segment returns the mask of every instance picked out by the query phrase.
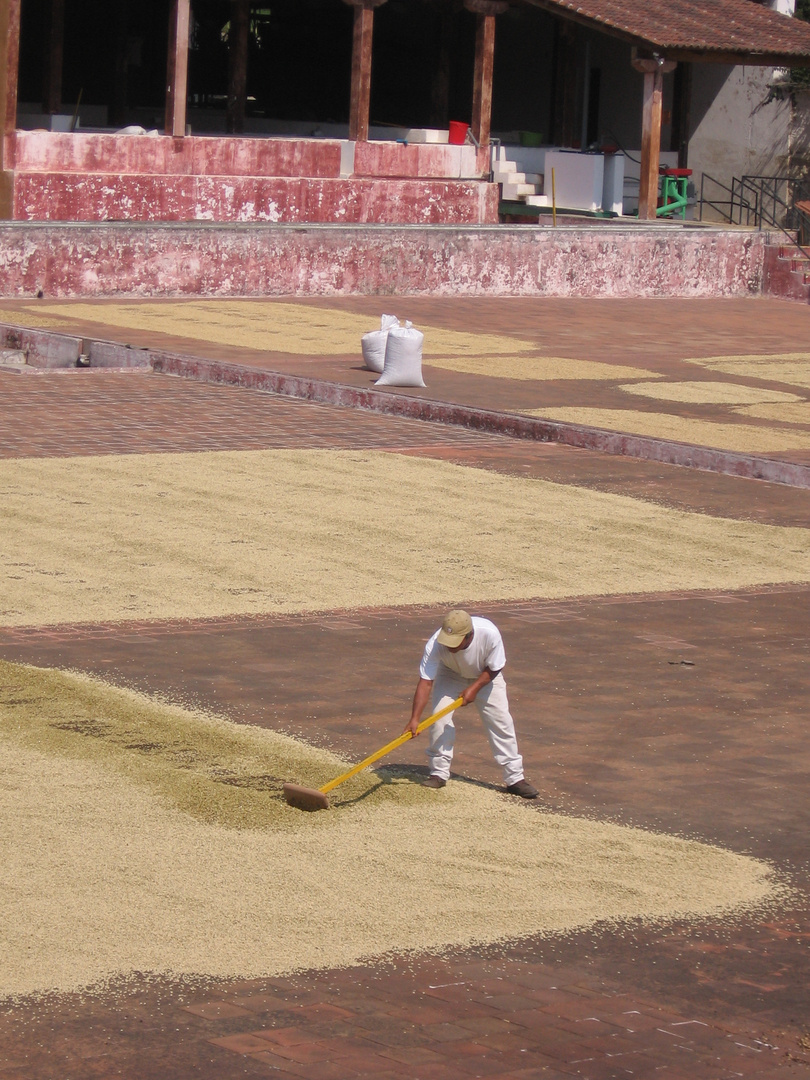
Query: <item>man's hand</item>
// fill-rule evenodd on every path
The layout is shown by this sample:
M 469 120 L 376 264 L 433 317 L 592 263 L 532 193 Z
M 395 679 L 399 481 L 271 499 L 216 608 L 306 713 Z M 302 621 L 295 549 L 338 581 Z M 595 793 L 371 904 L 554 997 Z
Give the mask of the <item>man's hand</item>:
M 403 734 L 410 731 L 413 737 L 417 737 L 417 729 L 420 719 L 429 700 L 431 695 L 433 684 L 432 680 L 420 678 L 415 691 L 413 700 L 411 717 L 408 723 L 403 730 Z
M 482 688 L 489 685 L 499 672 L 485 668 L 479 677 L 463 691 L 461 695 L 464 706 L 468 705 L 473 702 Z

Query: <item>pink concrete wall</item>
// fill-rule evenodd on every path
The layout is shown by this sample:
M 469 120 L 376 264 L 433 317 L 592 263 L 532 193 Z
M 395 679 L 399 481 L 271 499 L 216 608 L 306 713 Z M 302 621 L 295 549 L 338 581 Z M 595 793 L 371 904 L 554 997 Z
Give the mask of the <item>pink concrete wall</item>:
M 303 177 L 339 177 L 341 169 L 341 141 L 333 139 L 209 137 L 185 137 L 18 131 L 15 137 L 15 168 L 21 172 L 81 172 L 115 174 L 169 174 L 226 176 Z M 355 144 L 355 176 L 442 179 L 480 178 L 489 171 L 488 152 L 473 147 L 442 144 L 408 144 L 376 141 Z
M 763 272 L 764 290 L 771 296 L 787 299 L 799 300 L 806 303 L 810 300 L 810 283 L 804 280 L 810 271 L 810 262 L 799 256 L 795 245 L 786 244 L 773 245 L 767 249 L 764 261 Z
M 15 169 L 22 173 L 67 173 L 142 174 L 310 177 L 336 177 L 340 175 L 341 145 L 338 140 L 219 138 L 100 134 L 92 133 L 63 133 L 40 131 L 17 131 L 15 141 Z
M 473 145 L 413 144 L 406 145 L 390 142 L 360 142 L 355 145 L 354 172 L 356 176 L 440 178 L 469 178 L 486 176 L 489 171 L 489 150 L 477 150 Z
M 154 227 L 143 224 L 30 224 L 19 222 L 0 225 L 0 296 L 35 296 L 40 289 L 46 296 L 144 296 L 381 295 L 727 297 L 759 295 L 769 234 L 728 230 L 666 230 L 609 226 L 560 231 L 519 226 L 402 228 L 323 225 L 295 226 L 187 224 Z
M 480 181 L 486 167 L 486 154 L 473 147 L 387 143 L 356 143 L 354 176 L 341 179 L 341 142 L 337 140 L 214 138 L 36 132 L 16 132 L 13 218 L 20 221 L 159 221 L 396 223 L 401 224 L 480 224 L 497 222 L 498 188 Z
M 274 222 L 279 223 L 481 224 L 498 222 L 498 186 L 475 181 L 453 181 L 263 177 L 232 177 L 125 175 L 82 173 L 17 173 L 14 184 L 14 219 L 22 221 L 146 221 Z

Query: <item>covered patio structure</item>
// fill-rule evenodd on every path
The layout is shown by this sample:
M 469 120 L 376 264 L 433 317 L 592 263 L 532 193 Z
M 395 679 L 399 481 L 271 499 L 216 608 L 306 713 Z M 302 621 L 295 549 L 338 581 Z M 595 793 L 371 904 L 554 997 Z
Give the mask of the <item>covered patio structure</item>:
M 638 218 L 655 219 L 662 134 L 683 168 L 688 162 L 693 74 L 697 65 L 810 66 L 810 26 L 747 0 L 511 0 L 280 0 L 270 8 L 255 0 L 149 0 L 137 9 L 124 0 L 99 5 L 68 0 L 0 0 L 0 26 L 5 44 L 0 62 L 0 115 L 3 119 L 0 215 L 11 220 L 288 222 L 482 224 L 498 222 L 498 188 L 492 181 L 492 130 L 514 132 L 528 128 L 552 148 L 616 151 L 612 134 L 619 128 L 624 144 L 641 147 Z M 466 145 L 448 143 L 449 123 L 454 119 L 471 125 Z

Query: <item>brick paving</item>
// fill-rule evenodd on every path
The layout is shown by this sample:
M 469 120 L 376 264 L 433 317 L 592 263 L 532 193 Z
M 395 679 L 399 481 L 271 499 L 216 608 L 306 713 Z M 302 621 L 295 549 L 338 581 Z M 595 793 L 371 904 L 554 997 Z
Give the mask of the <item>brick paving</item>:
M 392 417 L 291 399 L 237 387 L 213 386 L 141 372 L 48 372 L 31 379 L 0 372 L 1 409 L 0 458 L 287 448 L 379 449 L 437 457 L 462 464 L 653 499 L 675 507 L 782 524 L 805 524 L 807 499 L 802 491 L 739 477 L 705 474 L 659 462 L 631 459 L 554 444 L 517 442 L 504 436 L 475 433 L 456 426 Z
M 810 390 L 770 378 L 722 373 L 690 362 L 690 358 L 748 355 L 753 347 L 758 354 L 804 354 L 810 311 L 806 305 L 776 300 L 584 300 L 551 298 L 369 298 L 325 297 L 282 301 L 310 309 L 328 308 L 358 316 L 358 335 L 375 324 L 383 307 L 395 307 L 424 326 L 499 336 L 508 355 L 510 338 L 533 342 L 539 354 L 634 366 L 640 372 L 678 382 L 710 381 L 791 394 L 807 401 Z M 427 388 L 380 388 L 374 398 L 393 398 L 400 411 L 441 401 L 457 409 L 456 423 L 468 422 L 459 414 L 466 409 L 490 411 L 487 430 L 499 432 L 509 416 L 574 407 L 587 410 L 585 418 L 565 421 L 563 435 L 535 417 L 522 419 L 535 429 L 532 438 L 548 438 L 603 451 L 810 487 L 810 450 L 784 441 L 807 437 L 807 425 L 794 420 L 790 426 L 717 403 L 668 400 L 627 394 L 616 379 L 515 380 L 494 375 L 465 374 L 430 366 L 429 332 L 425 356 Z M 305 355 L 263 351 L 206 340 L 204 324 L 197 339 L 151 329 L 118 327 L 104 323 L 105 308 L 139 301 L 92 301 L 95 318 L 74 317 L 75 301 L 59 301 L 57 321 L 64 331 L 135 347 L 188 355 L 178 374 L 210 381 L 224 376 L 204 369 L 207 361 L 225 361 L 243 371 L 242 379 L 267 382 L 282 379 L 315 380 L 319 389 L 287 387 L 284 392 L 333 401 L 332 384 L 343 387 L 343 396 L 369 391 L 376 378 L 359 361 L 359 349 L 350 355 Z M 725 430 L 716 448 L 684 448 L 691 437 L 681 423 L 721 424 Z M 19 324 L 37 320 L 37 301 L 0 301 L 0 317 Z M 674 419 L 676 436 L 650 439 L 650 434 Z M 745 436 L 748 428 L 754 445 L 767 448 L 748 452 Z M 185 300 L 162 300 L 168 312 Z M 765 444 L 757 441 L 763 430 L 771 432 Z M 617 416 L 623 417 L 619 429 L 611 430 Z M 730 445 L 727 430 L 736 432 Z M 231 310 L 240 302 L 229 299 Z
M 305 447 L 318 448 L 359 447 L 371 448 L 480 445 L 481 439 L 459 428 L 402 419 L 385 420 L 374 415 L 253 392 L 236 387 L 211 387 L 141 371 L 129 373 L 79 371 L 46 373 L 30 379 L 0 372 L 3 423 L 0 432 L 0 457 L 77 456 L 99 454 L 146 453 Z M 498 442 L 498 436 L 483 437 L 485 442 Z
M 452 1080 L 490 1076 L 505 1080 L 628 1077 L 709 1080 L 810 1075 L 810 973 L 806 846 L 810 760 L 806 736 L 810 586 L 785 586 L 719 594 L 711 592 L 497 604 L 490 607 L 508 641 L 510 692 L 529 775 L 542 790 L 541 807 L 697 837 L 772 860 L 799 893 L 777 910 L 703 922 L 608 927 L 432 956 L 389 957 L 367 966 L 262 980 L 180 982 L 136 976 L 103 992 L 0 1004 L 0 1080 L 81 1080 L 98 1077 L 222 1080 L 246 1076 Z M 279 446 L 367 447 L 443 457 L 500 472 L 542 477 L 635 495 L 670 505 L 782 525 L 807 525 L 810 493 L 799 489 L 456 430 L 144 374 L 0 375 L 0 455 L 181 451 Z M 0 656 L 6 659 L 75 667 L 224 710 L 237 719 L 287 729 L 359 756 L 400 730 L 412 690 L 420 646 L 437 621 L 438 608 L 338 611 L 325 616 L 13 629 L 0 628 Z M 489 785 L 499 781 L 479 727 L 463 724 L 455 764 L 457 773 Z M 791 335 L 765 304 L 751 303 L 762 315 L 762 342 Z M 422 763 L 422 748 L 403 747 L 397 760 Z M 707 333 L 699 305 L 695 334 Z M 579 321 L 577 334 L 595 333 Z
M 96 320 L 66 318 L 63 331 L 144 347 L 161 349 L 320 378 L 365 388 L 377 377 L 363 368 L 359 355 L 359 335 L 377 324 L 382 311 L 390 309 L 419 325 L 533 341 L 541 354 L 634 366 L 679 380 L 735 381 L 730 376 L 684 362 L 690 358 L 756 354 L 805 353 L 810 329 L 810 306 L 780 300 L 584 300 L 559 298 L 335 297 L 295 299 L 282 297 L 283 304 L 294 303 L 306 308 L 336 309 L 358 315 L 358 351 L 353 356 L 308 356 L 269 352 L 144 330 L 104 324 L 104 307 L 129 301 L 91 301 L 98 314 Z M 728 421 L 728 412 L 715 405 L 693 405 L 629 398 L 602 381 L 560 380 L 537 382 L 464 374 L 429 367 L 428 388 L 408 388 L 409 395 L 503 410 L 571 404 L 644 409 Z M 36 318 L 37 302 L 0 300 L 0 320 L 24 324 L 26 312 Z M 67 300 L 57 302 L 67 317 L 76 302 Z M 743 379 L 747 385 L 764 385 L 760 379 Z M 167 308 L 183 300 L 165 300 Z M 793 386 L 777 387 L 796 392 Z M 424 344 L 428 358 L 430 342 Z
M 690 358 L 758 354 L 804 353 L 810 327 L 810 307 L 778 300 L 586 300 L 550 298 L 473 298 L 459 299 L 336 297 L 295 301 L 285 296 L 282 302 L 354 313 L 358 318 L 358 354 L 351 356 L 304 356 L 230 346 L 143 329 L 118 327 L 104 324 L 104 306 L 128 301 L 92 301 L 98 314 L 95 320 L 70 317 L 73 301 L 58 302 L 66 317 L 63 330 L 147 348 L 155 348 L 334 381 L 361 388 L 370 387 L 376 377 L 359 363 L 359 335 L 376 323 L 383 308 L 390 307 L 418 323 L 452 330 L 533 341 L 542 354 L 634 366 L 677 380 L 709 379 L 797 392 L 797 388 L 759 379 L 734 377 L 685 362 Z M 610 409 L 629 408 L 746 425 L 770 426 L 770 421 L 733 415 L 721 406 L 629 398 L 611 382 L 567 379 L 537 382 L 464 374 L 429 367 L 429 339 L 425 344 L 429 387 L 408 389 L 407 395 L 506 411 L 573 405 Z M 23 324 L 27 313 L 36 319 L 37 302 L 0 300 L 0 319 Z M 805 459 L 805 452 L 793 451 L 791 459 Z M 168 308 L 184 301 L 164 301 Z

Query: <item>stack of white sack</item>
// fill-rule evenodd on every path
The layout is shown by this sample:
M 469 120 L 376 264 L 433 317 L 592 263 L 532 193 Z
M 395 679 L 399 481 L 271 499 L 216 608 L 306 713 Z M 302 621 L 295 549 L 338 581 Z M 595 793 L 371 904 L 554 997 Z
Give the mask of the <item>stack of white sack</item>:
M 361 340 L 363 357 L 366 368 L 382 375 L 374 385 L 407 386 L 425 387 L 422 375 L 422 350 L 424 335 L 413 327 L 409 320 L 402 327 L 395 316 L 382 315 L 380 330 L 367 333 Z
M 381 318 L 381 329 L 364 334 L 361 340 L 362 353 L 365 366 L 368 370 L 381 374 L 384 368 L 386 348 L 389 330 L 394 327 L 399 327 L 400 323 L 396 316 L 383 314 Z

